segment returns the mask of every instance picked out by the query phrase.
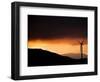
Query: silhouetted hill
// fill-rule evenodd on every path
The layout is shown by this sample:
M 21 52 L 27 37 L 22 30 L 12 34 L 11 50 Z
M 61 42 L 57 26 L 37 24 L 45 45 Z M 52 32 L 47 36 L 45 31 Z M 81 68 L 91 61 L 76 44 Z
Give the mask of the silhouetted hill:
M 62 56 L 56 53 L 51 52 L 46 50 L 38 49 L 28 49 L 28 66 L 44 66 L 57 65 L 67 65 L 80 64 L 86 64 L 87 63 L 87 59 L 86 58 L 82 60 L 80 59 L 73 59 L 69 57 L 65 56 Z

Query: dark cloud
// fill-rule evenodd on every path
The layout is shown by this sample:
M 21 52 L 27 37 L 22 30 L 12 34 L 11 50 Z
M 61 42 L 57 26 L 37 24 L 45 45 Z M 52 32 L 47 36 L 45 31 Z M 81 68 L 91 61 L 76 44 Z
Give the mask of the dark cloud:
M 75 39 L 80 38 L 85 38 L 86 40 L 87 36 L 87 18 L 83 17 L 67 17 L 51 16 L 46 16 L 32 15 L 28 15 L 28 37 L 29 41 L 31 39 L 52 39 L 67 38 L 77 38 Z

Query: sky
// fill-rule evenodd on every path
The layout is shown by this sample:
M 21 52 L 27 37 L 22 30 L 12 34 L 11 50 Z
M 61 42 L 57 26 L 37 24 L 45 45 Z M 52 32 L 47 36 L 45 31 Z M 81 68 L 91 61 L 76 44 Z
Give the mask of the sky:
M 50 16 L 34 15 L 28 15 L 28 48 L 39 48 L 50 51 L 57 53 L 62 55 L 71 53 L 75 54 L 79 54 L 80 52 L 80 42 L 83 41 L 84 41 L 83 49 L 83 53 L 86 54 L 87 54 L 88 50 L 87 52 L 87 46 L 88 48 L 87 43 L 87 18 L 85 17 L 66 17 L 54 16 Z

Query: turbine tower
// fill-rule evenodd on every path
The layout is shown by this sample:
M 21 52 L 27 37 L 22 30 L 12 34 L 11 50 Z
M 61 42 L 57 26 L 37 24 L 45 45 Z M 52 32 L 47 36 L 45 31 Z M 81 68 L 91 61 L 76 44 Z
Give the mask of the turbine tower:
M 80 54 L 82 60 L 83 58 L 83 41 L 80 41 Z

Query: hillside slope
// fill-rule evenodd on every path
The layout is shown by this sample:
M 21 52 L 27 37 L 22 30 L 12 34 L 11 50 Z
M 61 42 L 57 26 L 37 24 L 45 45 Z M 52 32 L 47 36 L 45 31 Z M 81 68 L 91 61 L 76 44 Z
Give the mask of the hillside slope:
M 28 49 L 28 66 L 43 66 L 56 65 L 67 65 L 80 64 L 86 64 L 87 62 L 87 58 L 82 59 L 84 60 L 78 59 L 73 59 L 69 57 L 65 56 L 62 56 L 56 53 L 51 52 L 46 50 L 38 49 Z

